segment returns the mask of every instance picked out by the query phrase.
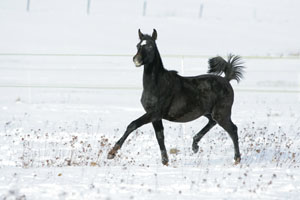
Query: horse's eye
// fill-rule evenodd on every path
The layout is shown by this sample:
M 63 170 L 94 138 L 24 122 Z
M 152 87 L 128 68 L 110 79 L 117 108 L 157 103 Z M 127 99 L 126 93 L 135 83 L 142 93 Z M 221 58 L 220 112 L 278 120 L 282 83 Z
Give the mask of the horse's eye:
M 154 47 L 152 45 L 148 45 L 147 47 L 148 49 L 152 49 Z

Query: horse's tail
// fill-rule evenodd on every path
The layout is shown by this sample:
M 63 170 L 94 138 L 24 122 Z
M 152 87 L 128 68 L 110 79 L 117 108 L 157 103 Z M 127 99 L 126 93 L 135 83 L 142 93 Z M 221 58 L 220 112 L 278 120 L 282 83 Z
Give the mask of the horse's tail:
M 244 66 L 242 66 L 243 62 L 241 61 L 241 57 L 232 55 L 233 54 L 229 54 L 228 56 L 228 60 L 227 61 L 223 59 L 223 58 L 219 56 L 209 59 L 209 68 L 208 73 L 212 73 L 217 75 L 221 75 L 224 71 L 225 74 L 225 77 L 228 81 L 235 80 L 238 82 L 243 78 L 244 68 Z

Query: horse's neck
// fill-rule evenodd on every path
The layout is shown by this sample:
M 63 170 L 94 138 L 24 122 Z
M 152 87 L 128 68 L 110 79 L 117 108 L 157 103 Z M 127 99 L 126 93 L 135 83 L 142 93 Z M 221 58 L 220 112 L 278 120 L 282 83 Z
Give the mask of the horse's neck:
M 157 52 L 154 60 L 153 63 L 146 64 L 144 67 L 143 82 L 144 89 L 155 87 L 155 86 L 158 82 L 159 77 L 163 74 L 165 70 L 163 66 L 161 58 L 158 52 Z

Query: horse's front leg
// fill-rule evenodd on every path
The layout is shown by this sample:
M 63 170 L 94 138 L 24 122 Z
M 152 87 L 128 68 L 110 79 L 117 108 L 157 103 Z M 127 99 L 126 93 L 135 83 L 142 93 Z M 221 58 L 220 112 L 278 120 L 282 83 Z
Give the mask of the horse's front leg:
M 152 123 L 155 130 L 156 137 L 160 148 L 162 160 L 162 164 L 167 165 L 168 165 L 168 160 L 169 162 L 167 152 L 165 147 L 164 138 L 164 130 L 162 122 L 162 120 L 158 120 L 160 121 L 156 121 Z
M 155 114 L 151 113 L 147 113 L 145 114 L 139 118 L 131 122 L 128 126 L 125 132 L 122 137 L 118 140 L 114 146 L 109 152 L 107 158 L 109 159 L 113 159 L 115 156 L 117 152 L 121 147 L 125 141 L 126 139 L 129 135 L 131 133 L 135 130 L 143 125 L 157 120 L 157 118 Z

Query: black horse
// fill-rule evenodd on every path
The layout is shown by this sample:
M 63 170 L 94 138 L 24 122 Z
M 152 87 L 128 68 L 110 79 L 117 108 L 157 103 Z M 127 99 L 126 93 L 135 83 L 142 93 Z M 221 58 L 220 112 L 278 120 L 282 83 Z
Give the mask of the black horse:
M 108 159 L 113 159 L 130 133 L 145 124 L 152 123 L 155 131 L 157 140 L 161 151 L 162 161 L 164 165 L 168 165 L 168 157 L 164 142 L 164 136 L 162 118 L 174 122 L 188 122 L 204 116 L 209 120 L 207 125 L 193 137 L 192 149 L 196 153 L 199 148 L 198 143 L 205 134 L 217 123 L 228 132 L 233 142 L 235 154 L 234 157 L 236 163 L 239 163 L 241 159 L 239 149 L 237 127 L 231 120 L 231 111 L 234 98 L 233 88 L 229 82 L 233 79 L 239 81 L 243 76 L 243 68 L 241 60 L 238 56 L 229 55 L 228 62 L 221 57 L 214 57 L 209 60 L 209 69 L 208 74 L 192 77 L 183 77 L 178 75 L 176 71 L 169 71 L 164 68 L 158 49 L 156 45 L 157 33 L 154 28 L 152 36 L 143 34 L 138 30 L 140 41 L 137 45 L 137 54 L 133 57 L 133 61 L 137 67 L 144 65 L 143 82 L 143 93 L 141 98 L 141 102 L 146 112 L 144 115 L 130 123 L 125 133 L 117 142 L 108 154 Z M 224 71 L 225 77 L 220 76 Z

